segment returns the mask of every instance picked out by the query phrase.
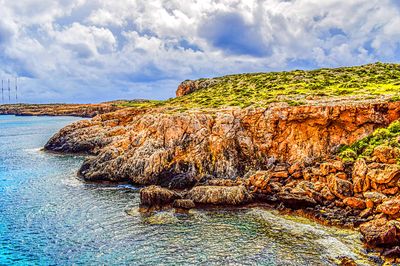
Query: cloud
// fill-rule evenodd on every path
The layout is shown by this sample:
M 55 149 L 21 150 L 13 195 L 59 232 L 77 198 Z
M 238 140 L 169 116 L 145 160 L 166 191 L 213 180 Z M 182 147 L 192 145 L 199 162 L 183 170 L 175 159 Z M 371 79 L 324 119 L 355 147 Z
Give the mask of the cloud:
M 263 36 L 259 29 L 255 25 L 247 24 L 239 13 L 228 13 L 224 12 L 220 13 L 214 14 L 199 27 L 199 35 L 207 40 L 215 47 L 228 53 L 243 55 L 248 55 L 260 57 L 267 56 L 270 52 L 268 48 L 268 44 L 263 42 Z
M 26 0 L 12 1 L 0 0 L 0 74 L 4 80 L 15 75 L 21 76 L 21 94 L 23 101 L 40 102 L 54 101 L 75 102 L 101 101 L 122 98 L 144 98 L 163 99 L 172 97 L 179 82 L 184 79 L 217 76 L 231 73 L 356 65 L 378 61 L 400 61 L 400 6 L 396 0 L 345 1 L 341 0 L 299 0 L 293 1 L 271 0 L 266 1 L 254 0 L 206 0 L 202 1 L 154 0 L 122 0 L 116 1 L 94 0 Z

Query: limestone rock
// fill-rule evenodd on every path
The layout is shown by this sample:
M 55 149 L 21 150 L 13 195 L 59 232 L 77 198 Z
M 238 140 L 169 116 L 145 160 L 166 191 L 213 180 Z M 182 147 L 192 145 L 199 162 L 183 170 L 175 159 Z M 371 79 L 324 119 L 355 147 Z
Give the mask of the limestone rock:
M 244 186 L 196 186 L 187 193 L 186 198 L 191 199 L 193 202 L 201 204 L 226 205 L 237 205 L 245 203 L 251 198 Z
M 381 202 L 387 199 L 387 196 L 381 193 L 377 192 L 366 192 L 364 193 L 363 194 L 364 198 L 367 199 L 371 200 L 373 203 L 378 204 L 383 203 Z
M 389 215 L 395 215 L 399 213 L 400 211 L 400 199 L 391 199 L 386 201 L 385 201 L 377 207 L 377 211 Z
M 328 187 L 332 194 L 341 199 L 352 196 L 353 194 L 353 186 L 351 182 L 341 179 L 332 174 L 328 177 Z
M 325 158 L 331 155 L 333 149 L 340 144 L 349 144 L 371 132 L 375 128 L 398 118 L 395 112 L 400 104 L 394 102 L 364 105 L 334 106 L 306 106 L 292 107 L 274 106 L 267 109 L 261 108 L 230 108 L 211 110 L 192 110 L 185 112 L 177 112 L 160 109 L 129 108 L 97 116 L 93 119 L 65 127 L 47 143 L 46 149 L 67 152 L 85 152 L 95 156 L 86 160 L 80 172 L 81 177 L 88 180 L 130 181 L 141 185 L 159 184 L 169 178 L 182 174 L 198 180 L 205 175 L 211 175 L 217 178 L 227 178 L 234 179 L 240 176 L 244 176 L 247 172 L 266 168 L 271 158 L 278 162 L 284 162 L 289 164 L 311 162 L 315 158 Z M 314 171 L 310 181 L 325 181 Z M 280 178 L 286 178 L 286 172 L 279 172 Z
M 344 169 L 343 165 L 341 161 L 337 161 L 333 162 L 326 162 L 321 164 L 320 166 L 320 170 L 322 174 L 322 175 L 326 176 L 332 173 L 335 173 L 343 170 Z
M 380 163 L 391 164 L 395 164 L 398 157 L 400 157 L 400 149 L 396 147 L 392 147 L 387 145 L 380 145 L 376 147 L 375 147 L 373 152 L 372 155 L 372 156 L 376 158 L 376 161 Z
M 387 164 L 383 164 L 379 165 L 379 168 L 372 169 L 367 172 L 367 176 L 371 181 L 376 183 L 377 184 L 386 184 L 393 180 L 391 179 L 397 178 L 397 180 L 400 176 L 400 167 L 399 165 Z
M 309 197 L 309 196 L 302 194 L 291 193 L 283 192 L 282 192 L 277 194 L 279 200 L 283 202 L 285 206 L 290 208 L 297 209 L 302 208 L 315 206 L 317 203 L 314 199 Z
M 186 210 L 190 209 L 195 208 L 195 204 L 192 200 L 188 199 L 177 199 L 173 202 L 172 206 L 175 208 L 182 209 L 186 209 Z
M 368 167 L 364 159 L 357 159 L 353 166 L 352 177 L 354 188 L 354 192 L 357 193 L 363 192 L 367 191 L 370 187 L 370 181 L 366 177 L 368 169 Z
M 373 246 L 390 245 L 398 245 L 400 240 L 399 235 L 400 232 L 398 228 L 400 228 L 400 222 L 393 220 L 389 221 L 384 218 L 373 220 L 363 224 L 360 226 L 360 230 L 364 237 L 365 241 L 369 244 Z
M 324 196 L 324 198 L 329 201 L 333 201 L 336 198 L 334 194 L 333 195 L 327 186 L 326 186 L 321 190 L 321 194 L 323 198 Z
M 169 204 L 173 202 L 178 196 L 173 191 L 157 186 L 153 185 L 141 189 L 140 192 L 140 199 L 141 205 L 148 207 L 159 206 L 161 206 Z
M 348 197 L 343 200 L 344 204 L 345 204 L 350 207 L 356 209 L 364 209 L 366 208 L 366 204 L 364 200 L 354 197 Z

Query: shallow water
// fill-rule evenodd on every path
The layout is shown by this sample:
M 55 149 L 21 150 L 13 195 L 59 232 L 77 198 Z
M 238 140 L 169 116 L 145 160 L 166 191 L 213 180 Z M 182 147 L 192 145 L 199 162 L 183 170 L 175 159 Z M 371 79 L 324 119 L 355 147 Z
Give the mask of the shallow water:
M 68 156 L 49 154 L 40 150 L 50 136 L 63 126 L 76 120 L 75 118 L 57 117 L 26 117 L 0 116 L 0 265 L 88 265 L 119 265 L 123 264 L 138 265 L 315 265 L 330 265 L 338 256 L 347 256 L 359 259 L 360 263 L 369 264 L 358 251 L 362 249 L 358 234 L 354 232 L 323 227 L 303 219 L 279 216 L 272 212 L 260 209 L 247 209 L 236 211 L 220 210 L 209 211 L 202 210 L 191 211 L 189 215 L 177 215 L 172 212 L 162 212 L 151 215 L 143 215 L 138 212 L 138 189 L 128 185 L 115 186 L 86 184 L 77 179 L 75 173 L 84 158 L 77 156 Z

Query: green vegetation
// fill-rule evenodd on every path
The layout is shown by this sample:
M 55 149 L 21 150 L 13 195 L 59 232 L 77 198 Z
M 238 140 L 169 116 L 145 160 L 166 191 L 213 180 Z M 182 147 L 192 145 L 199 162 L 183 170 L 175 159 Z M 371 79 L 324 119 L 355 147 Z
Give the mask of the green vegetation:
M 182 109 L 233 106 L 245 107 L 250 106 L 265 107 L 274 102 L 286 102 L 292 106 L 305 104 L 309 99 L 323 99 L 353 96 L 354 100 L 373 99 L 383 95 L 390 97 L 392 101 L 400 100 L 400 64 L 392 64 L 374 63 L 369 65 L 331 69 L 321 69 L 309 71 L 298 70 L 287 72 L 255 73 L 231 75 L 210 79 L 202 79 L 195 81 L 200 89 L 190 94 L 164 101 L 125 102 L 123 106 L 142 107 L 155 107 L 162 106 Z
M 162 106 L 164 103 L 164 101 L 150 100 L 133 100 L 129 101 L 121 101 L 114 104 L 124 107 L 135 107 L 139 108 L 148 107 L 153 107 Z
M 356 142 L 349 146 L 344 146 L 340 148 L 339 157 L 341 158 L 346 162 L 354 162 L 357 158 L 368 157 L 373 153 L 375 147 L 383 145 L 391 147 L 395 147 L 400 148 L 399 137 L 400 139 L 400 121 L 395 121 L 386 128 L 381 128 L 374 131 L 374 133 Z

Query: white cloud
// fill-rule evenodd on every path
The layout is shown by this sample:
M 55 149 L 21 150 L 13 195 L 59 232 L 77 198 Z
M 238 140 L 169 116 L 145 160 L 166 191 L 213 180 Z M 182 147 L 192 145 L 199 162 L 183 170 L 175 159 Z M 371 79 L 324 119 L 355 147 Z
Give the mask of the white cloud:
M 24 76 L 21 80 L 25 100 L 36 101 L 95 101 L 119 98 L 171 98 L 180 80 L 240 72 L 264 71 L 306 67 L 310 68 L 361 64 L 380 60 L 397 62 L 400 58 L 399 39 L 400 7 L 395 0 L 346 0 L 295 0 L 291 1 L 277 0 L 210 0 L 194 1 L 166 0 L 121 0 L 117 1 L 97 0 L 24 0 L 14 1 L 0 0 L 0 73 L 4 78 L 15 75 Z

